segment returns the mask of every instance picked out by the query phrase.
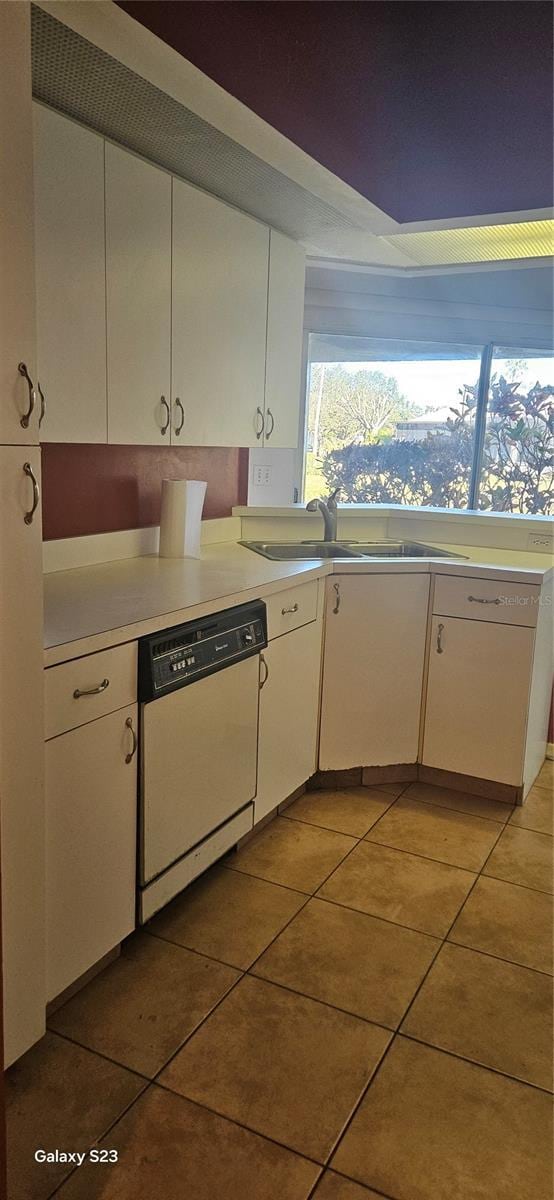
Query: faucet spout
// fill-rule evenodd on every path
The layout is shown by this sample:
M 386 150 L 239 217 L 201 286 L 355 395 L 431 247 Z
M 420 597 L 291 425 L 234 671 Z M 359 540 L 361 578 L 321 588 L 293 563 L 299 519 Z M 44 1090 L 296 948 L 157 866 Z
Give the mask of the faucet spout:
M 324 526 L 324 541 L 336 541 L 337 537 L 337 496 L 341 489 L 337 488 L 327 500 L 320 498 L 316 498 L 308 502 L 306 506 L 306 510 L 311 512 L 320 511 L 323 518 Z

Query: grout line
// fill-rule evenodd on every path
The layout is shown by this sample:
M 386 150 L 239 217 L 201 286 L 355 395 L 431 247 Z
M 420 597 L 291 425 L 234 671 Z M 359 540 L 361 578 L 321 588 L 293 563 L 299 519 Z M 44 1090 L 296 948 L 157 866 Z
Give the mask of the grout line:
M 471 867 L 465 866 L 422 854 L 421 852 L 415 853 L 412 851 L 392 844 L 388 842 L 380 841 L 373 839 L 366 835 L 363 840 L 374 845 L 379 845 L 389 849 L 421 859 L 428 862 L 434 862 L 439 865 L 443 865 L 455 870 L 460 870 L 477 875 L 481 872 L 482 868 Z M 489 856 L 487 853 L 487 860 Z M 371 833 L 372 829 L 368 832 Z
M 151 1085 L 149 1080 L 145 1080 L 145 1085 L 139 1092 L 109 1124 L 102 1133 L 97 1136 L 94 1140 L 87 1144 L 87 1154 L 93 1148 L 97 1146 L 111 1131 L 114 1127 L 126 1114 L 134 1105 L 149 1089 Z M 52 1197 L 58 1194 L 72 1176 L 80 1169 L 78 1165 L 71 1169 L 45 1198 L 45 1200 L 51 1200 Z
M 118 1068 L 136 1076 L 141 1079 L 148 1085 L 151 1081 L 151 1077 L 127 1065 L 105 1053 L 99 1050 L 91 1048 L 90 1046 L 65 1033 L 61 1033 L 57 1030 L 47 1025 L 46 1032 L 59 1038 L 105 1061 Z
M 149 936 L 168 944 L 179 948 L 220 966 L 224 966 L 239 972 L 243 972 L 249 969 L 242 967 L 223 959 L 219 959 L 212 955 L 206 953 L 176 940 L 166 935 L 149 930 L 146 926 L 142 926 L 142 931 Z
M 485 878 L 494 879 L 497 881 L 507 883 L 513 886 L 518 886 L 528 891 L 552 897 L 554 891 L 536 887 L 530 884 L 527 884 L 487 872 L 483 869 L 480 873 Z
M 404 798 L 419 804 L 424 804 L 430 807 L 437 808 L 447 812 L 454 812 L 460 815 L 465 816 L 475 817 L 480 820 L 485 820 L 494 824 L 501 824 L 504 829 L 510 822 L 512 814 L 509 810 L 515 811 L 517 807 L 505 804 L 504 802 L 491 800 L 486 797 L 475 797 L 475 799 L 484 799 L 497 804 L 501 805 L 508 810 L 508 816 L 504 819 L 479 813 L 470 813 L 465 809 L 447 805 L 441 805 L 432 800 L 423 799 L 419 797 L 407 794 Z
M 537 967 L 533 967 L 516 959 L 510 959 L 467 943 L 455 940 L 449 935 L 449 939 L 447 943 L 450 946 L 458 946 L 464 949 L 470 950 L 485 957 L 489 957 L 497 961 L 521 968 L 521 969 L 532 972 L 552 980 L 553 978 L 553 973 Z
M 483 1061 L 463 1055 L 449 1048 L 434 1042 L 430 1042 L 412 1033 L 405 1032 L 400 1028 L 398 1032 L 400 1036 L 419 1045 L 425 1046 L 463 1062 L 466 1062 L 479 1068 L 508 1079 L 520 1085 L 530 1087 L 549 1096 L 553 1095 L 553 1090 L 510 1073 Z

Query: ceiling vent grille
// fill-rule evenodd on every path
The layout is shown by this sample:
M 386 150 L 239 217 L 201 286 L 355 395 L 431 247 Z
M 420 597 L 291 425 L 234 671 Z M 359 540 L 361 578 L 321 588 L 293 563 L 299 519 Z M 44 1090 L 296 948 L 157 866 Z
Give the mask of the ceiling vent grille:
M 279 229 L 297 240 L 307 240 L 324 232 L 352 230 L 360 228 L 340 212 L 278 171 L 149 82 L 38 7 L 32 5 L 32 65 L 33 93 L 36 98 L 196 185 Z

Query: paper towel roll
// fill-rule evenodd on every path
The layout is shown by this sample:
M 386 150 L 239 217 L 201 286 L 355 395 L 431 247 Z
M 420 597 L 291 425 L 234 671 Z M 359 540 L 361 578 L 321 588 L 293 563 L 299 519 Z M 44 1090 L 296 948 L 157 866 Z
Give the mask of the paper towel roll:
M 183 557 L 200 558 L 201 517 L 207 485 L 206 481 L 163 479 L 162 484 L 159 555 L 163 557 Z

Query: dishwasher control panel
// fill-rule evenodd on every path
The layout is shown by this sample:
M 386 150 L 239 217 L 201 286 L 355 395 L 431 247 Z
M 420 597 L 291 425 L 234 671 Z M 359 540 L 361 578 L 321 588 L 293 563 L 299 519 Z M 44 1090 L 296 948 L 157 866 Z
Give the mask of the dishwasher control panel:
M 139 640 L 139 702 L 144 703 L 257 653 L 267 645 L 267 624 L 265 604 L 260 600 L 165 630 Z

